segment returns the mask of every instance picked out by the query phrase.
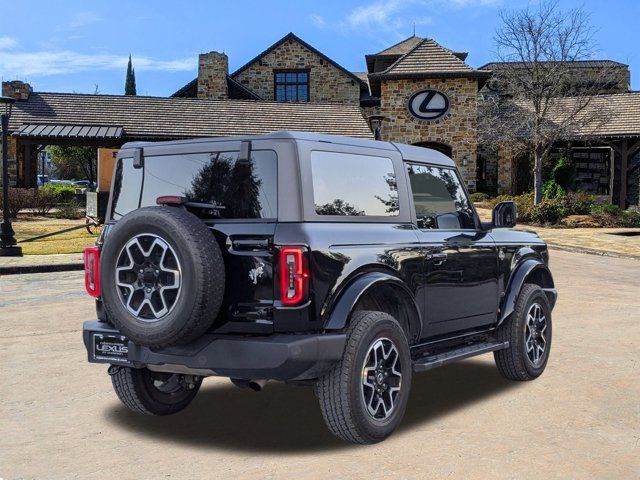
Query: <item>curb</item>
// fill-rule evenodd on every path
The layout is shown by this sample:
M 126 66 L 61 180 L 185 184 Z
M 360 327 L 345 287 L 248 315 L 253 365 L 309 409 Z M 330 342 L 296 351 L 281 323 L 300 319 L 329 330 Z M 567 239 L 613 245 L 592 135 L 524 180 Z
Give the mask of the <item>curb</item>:
M 18 266 L 0 267 L 0 275 L 30 274 L 31 273 L 44 273 L 68 271 L 77 271 L 84 270 L 84 265 L 81 263 L 62 263 L 64 264 L 44 265 L 30 265 Z
M 583 247 L 579 247 L 567 246 L 545 241 L 550 249 L 565 251 L 575 253 L 580 253 L 593 255 L 610 257 L 617 258 L 624 258 L 636 260 L 640 261 L 640 256 L 610 252 L 599 250 L 591 249 Z

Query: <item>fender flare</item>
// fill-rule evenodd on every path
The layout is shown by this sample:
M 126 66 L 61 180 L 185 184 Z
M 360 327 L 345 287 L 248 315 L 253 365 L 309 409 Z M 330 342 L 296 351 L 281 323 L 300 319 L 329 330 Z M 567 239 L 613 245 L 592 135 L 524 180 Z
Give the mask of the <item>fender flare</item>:
M 422 329 L 422 320 L 419 309 L 414 296 L 410 289 L 406 286 L 402 280 L 392 275 L 381 272 L 370 272 L 361 275 L 354 279 L 344 290 L 330 308 L 330 312 L 324 324 L 324 330 L 343 330 L 348 324 L 348 318 L 362 296 L 373 287 L 384 284 L 390 284 L 403 290 L 411 300 L 410 304 L 412 312 L 420 324 L 420 329 Z
M 501 304 L 500 313 L 498 324 L 499 325 L 513 313 L 518 296 L 523 286 L 531 276 L 540 273 L 545 280 L 546 285 L 540 285 L 544 291 L 549 301 L 551 308 L 554 307 L 557 296 L 557 292 L 554 286 L 553 279 L 550 270 L 541 260 L 530 258 L 521 262 L 512 275 L 505 293 L 505 295 Z

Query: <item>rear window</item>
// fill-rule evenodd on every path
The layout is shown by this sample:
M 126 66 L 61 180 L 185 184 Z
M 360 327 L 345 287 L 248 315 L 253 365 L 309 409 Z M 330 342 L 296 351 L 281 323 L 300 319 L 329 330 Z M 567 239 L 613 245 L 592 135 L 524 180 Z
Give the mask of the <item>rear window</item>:
M 116 166 L 114 182 L 112 188 L 112 196 L 111 219 L 116 220 L 133 210 L 137 209 L 140 198 L 140 191 L 142 179 L 142 170 L 133 168 L 133 158 L 118 159 Z
M 314 205 L 315 212 L 319 215 L 358 216 L 397 216 L 399 212 L 396 177 L 391 159 L 382 157 L 331 152 L 314 151 L 311 155 Z
M 160 196 L 174 195 L 186 197 L 190 201 L 211 204 L 213 208 L 209 211 L 211 218 L 234 219 L 275 219 L 277 215 L 277 157 L 275 152 L 270 150 L 252 151 L 250 162 L 237 162 L 238 151 L 179 155 L 145 156 L 144 183 L 141 206 L 156 205 L 156 199 Z

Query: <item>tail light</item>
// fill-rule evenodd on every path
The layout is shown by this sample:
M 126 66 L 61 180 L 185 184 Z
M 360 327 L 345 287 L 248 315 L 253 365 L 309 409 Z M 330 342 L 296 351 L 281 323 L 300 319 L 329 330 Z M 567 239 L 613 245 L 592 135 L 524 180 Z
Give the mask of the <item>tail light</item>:
M 100 261 L 99 263 L 100 249 L 96 245 L 91 247 L 86 247 L 84 251 L 85 282 L 85 286 L 88 294 L 94 297 L 99 297 L 101 293 L 100 282 Z
M 281 301 L 283 305 L 290 306 L 298 305 L 307 298 L 309 277 L 309 274 L 306 255 L 306 249 L 302 247 L 283 247 L 280 251 L 280 263 L 279 267 L 280 273 L 280 281 Z

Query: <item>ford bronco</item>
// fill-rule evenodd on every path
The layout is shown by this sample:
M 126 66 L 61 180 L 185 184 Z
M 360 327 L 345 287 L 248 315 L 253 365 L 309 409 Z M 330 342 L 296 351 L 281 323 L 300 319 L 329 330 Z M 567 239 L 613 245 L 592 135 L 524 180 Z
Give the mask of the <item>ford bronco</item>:
M 517 214 L 514 203 L 501 202 L 492 211 L 492 222 L 481 222 L 452 159 L 434 150 L 393 143 L 296 132 L 280 132 L 261 136 L 127 144 L 119 152 L 110 194 L 107 223 L 96 245 L 85 250 L 85 288 L 97 300 L 97 320 L 84 322 L 83 338 L 90 362 L 109 364 L 113 388 L 125 407 L 142 414 L 165 415 L 181 411 L 193 400 L 205 376 L 228 376 L 235 385 L 259 391 L 268 379 L 313 386 L 329 431 L 350 443 L 373 443 L 383 440 L 397 428 L 405 411 L 414 373 L 492 351 L 500 374 L 515 381 L 533 380 L 543 372 L 549 357 L 556 290 L 549 270 L 547 245 L 533 233 L 513 230 Z

